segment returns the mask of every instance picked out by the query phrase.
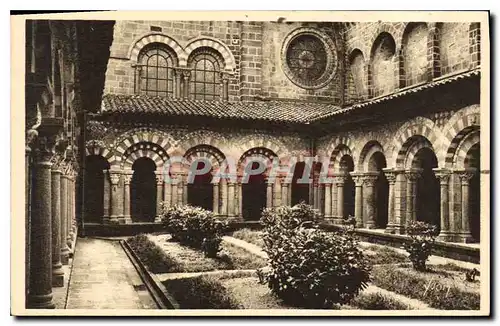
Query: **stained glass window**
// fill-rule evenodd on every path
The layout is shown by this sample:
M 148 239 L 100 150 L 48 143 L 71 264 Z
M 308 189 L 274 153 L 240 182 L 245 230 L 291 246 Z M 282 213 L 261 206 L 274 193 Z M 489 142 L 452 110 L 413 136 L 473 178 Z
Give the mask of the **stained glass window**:
M 140 73 L 139 80 L 139 86 L 140 94 L 144 94 L 154 96 L 162 96 L 164 97 L 173 95 L 173 75 L 174 57 L 166 47 L 157 43 L 153 43 L 143 50 L 139 59 L 139 69 Z

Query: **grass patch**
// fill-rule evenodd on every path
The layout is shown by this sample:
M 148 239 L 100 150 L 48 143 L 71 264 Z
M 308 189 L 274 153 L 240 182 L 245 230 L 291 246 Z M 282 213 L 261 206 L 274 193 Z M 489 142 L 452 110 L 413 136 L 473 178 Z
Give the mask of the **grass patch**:
M 252 230 L 248 228 L 244 228 L 233 232 L 232 237 L 245 241 L 260 247 L 263 248 L 264 246 L 264 242 L 262 238 L 262 231 Z
M 397 267 L 389 265 L 374 266 L 372 273 L 372 280 L 373 284 L 387 290 L 403 295 L 420 300 L 428 304 L 434 308 L 446 310 L 476 310 L 480 308 L 480 302 L 479 283 L 471 285 L 467 284 L 464 280 L 457 279 L 455 274 L 440 270 L 432 270 L 428 272 L 418 272 L 410 268 Z
M 374 292 L 366 293 L 362 292 L 350 302 L 350 306 L 351 305 L 359 309 L 368 310 L 408 310 L 411 308 L 392 297 L 378 292 Z
M 222 249 L 217 258 L 208 258 L 200 251 L 180 244 L 172 241 L 165 235 L 154 237 L 156 243 L 164 252 L 174 264 L 167 272 L 199 272 L 219 270 L 250 269 L 256 269 L 266 265 L 266 260 L 250 253 L 244 249 L 225 242 L 221 244 Z
M 373 265 L 384 264 L 395 264 L 404 263 L 409 261 L 408 257 L 404 254 L 397 251 L 391 248 L 383 246 L 369 245 L 362 248 L 367 258 Z
M 126 241 L 144 265 L 153 273 L 162 273 L 170 271 L 176 266 L 177 262 L 166 254 L 162 249 L 149 239 L 146 235 L 141 234 L 127 239 Z
M 164 281 L 163 284 L 167 290 L 176 300 L 182 309 L 241 309 L 240 304 L 236 301 L 222 284 L 218 277 L 209 275 L 203 275 L 197 277 L 176 279 Z

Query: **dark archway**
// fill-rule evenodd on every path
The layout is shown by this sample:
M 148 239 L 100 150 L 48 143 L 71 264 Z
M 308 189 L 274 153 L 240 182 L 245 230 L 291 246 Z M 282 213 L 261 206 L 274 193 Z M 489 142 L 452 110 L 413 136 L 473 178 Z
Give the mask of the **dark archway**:
M 266 200 L 267 186 L 265 174 L 262 173 L 257 175 L 250 175 L 247 183 L 242 183 L 242 212 L 244 220 L 259 220 L 261 216 L 262 211 L 266 206 Z M 258 168 L 259 164 L 258 162 L 251 162 L 253 171 Z
M 469 223 L 470 229 L 472 236 L 474 242 L 480 242 L 480 208 L 481 204 L 480 199 L 480 144 L 478 143 L 471 147 L 467 154 L 465 164 L 466 169 L 474 169 L 474 174 L 469 183 Z
M 435 225 L 440 229 L 440 184 L 434 173 L 433 168 L 438 167 L 436 156 L 430 147 L 426 147 L 419 149 L 415 156 L 414 167 L 421 169 L 421 176 L 417 181 L 416 202 L 416 221 L 422 221 Z
M 156 166 L 153 160 L 147 157 L 141 157 L 134 162 L 132 166 L 133 172 L 131 183 L 130 205 L 131 211 L 131 217 L 133 222 L 154 222 L 156 211 L 156 178 L 155 174 Z
M 85 222 L 94 223 L 102 223 L 104 212 L 104 170 L 108 170 L 110 167 L 109 162 L 101 156 L 95 155 L 86 156 L 84 182 L 84 202 Z
M 378 172 L 379 174 L 376 181 L 375 188 L 374 197 L 375 207 L 375 222 L 376 228 L 386 228 L 388 221 L 388 208 L 389 188 L 389 184 L 382 170 L 384 168 L 387 166 L 385 156 L 380 152 L 375 152 L 371 157 L 369 163 L 369 170 L 372 172 Z
M 209 210 L 213 210 L 213 193 L 212 176 L 211 171 L 209 171 L 202 175 L 195 175 L 193 182 L 188 184 L 188 202 L 190 205 L 200 207 Z M 206 163 L 203 161 L 196 161 L 192 164 L 197 164 L 197 168 L 200 172 L 200 170 L 204 169 Z
M 294 171 L 292 181 L 291 192 L 292 190 L 291 199 L 291 206 L 295 205 L 303 201 L 304 202 L 309 203 L 309 183 L 298 183 L 298 180 L 302 178 L 305 168 L 305 162 L 298 162 L 295 164 Z M 305 177 L 309 179 L 309 175 Z
M 353 180 L 349 172 L 352 172 L 354 169 L 354 163 L 352 157 L 349 155 L 344 155 L 340 160 L 340 167 L 341 173 L 345 174 L 346 178 L 343 189 L 343 199 L 344 197 L 343 210 L 344 218 L 350 216 L 354 216 L 355 212 L 355 185 Z

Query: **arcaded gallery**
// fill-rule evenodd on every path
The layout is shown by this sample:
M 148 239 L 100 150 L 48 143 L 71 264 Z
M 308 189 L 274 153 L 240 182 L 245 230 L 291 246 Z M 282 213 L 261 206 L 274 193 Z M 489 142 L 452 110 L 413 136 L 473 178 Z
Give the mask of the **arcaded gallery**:
M 480 183 L 489 178 L 489 170 L 480 170 L 480 23 L 429 23 L 411 22 L 389 23 L 214 21 L 28 21 L 26 39 L 27 94 L 26 153 L 27 191 L 26 220 L 27 240 L 27 295 L 32 307 L 45 307 L 51 285 L 57 286 L 59 271 L 70 255 L 77 235 L 114 233 L 121 228 L 154 231 L 163 205 L 189 204 L 202 207 L 234 223 L 257 223 L 263 208 L 307 202 L 321 211 L 326 225 L 342 224 L 347 217 L 354 216 L 359 229 L 379 230 L 381 234 L 404 235 L 407 221 L 425 221 L 437 226 L 441 242 L 480 243 Z M 294 173 L 290 181 L 282 176 L 268 183 L 268 169 L 243 181 L 244 165 L 252 156 L 279 162 L 282 172 L 288 168 Z M 234 160 L 237 168 L 234 177 L 213 182 L 215 171 L 228 159 Z M 166 181 L 165 168 L 172 157 L 183 157 L 185 162 L 167 171 L 178 183 Z M 208 171 L 187 182 L 189 165 L 196 164 L 200 170 L 209 162 Z M 311 184 L 298 182 L 305 172 L 310 174 Z M 330 182 L 320 182 L 321 171 L 327 171 Z M 311 169 L 307 168 L 309 157 L 315 158 Z

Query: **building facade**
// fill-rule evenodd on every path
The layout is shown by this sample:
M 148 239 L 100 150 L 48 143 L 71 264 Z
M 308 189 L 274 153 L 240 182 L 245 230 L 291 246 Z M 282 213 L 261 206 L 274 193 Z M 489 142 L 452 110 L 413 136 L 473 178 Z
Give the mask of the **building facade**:
M 303 199 L 322 211 L 326 222 L 338 224 L 347 216 L 355 216 L 359 228 L 382 229 L 389 233 L 404 234 L 404 225 L 411 220 L 422 220 L 437 225 L 442 241 L 478 242 L 480 230 L 480 151 L 480 111 L 479 107 L 480 63 L 480 23 L 381 23 L 194 21 L 118 21 L 115 26 L 101 110 L 89 117 L 86 127 L 86 184 L 84 221 L 86 225 L 148 223 L 158 221 L 161 201 L 168 206 L 180 203 L 202 206 L 230 219 L 243 221 L 258 219 L 261 208 L 299 203 Z M 295 171 L 291 181 L 281 177 L 269 183 L 268 170 L 244 183 L 242 174 L 247 157 L 260 155 L 270 161 L 277 158 L 283 171 L 290 167 Z M 212 182 L 216 168 L 230 157 L 238 164 L 235 178 Z M 208 159 L 214 168 L 191 183 L 187 182 L 188 164 Z M 165 180 L 164 165 L 173 157 L 184 157 L 186 162 L 167 172 L 179 182 L 173 184 Z M 296 182 L 307 169 L 305 157 L 316 157 L 311 176 L 313 181 L 309 186 Z M 321 169 L 327 170 L 330 178 L 323 183 L 319 177 Z
M 404 234 L 406 223 L 417 219 L 438 225 L 440 240 L 452 242 L 480 242 L 480 183 L 489 183 L 489 170 L 480 169 L 480 23 L 380 23 L 201 21 L 28 21 L 26 28 L 26 302 L 27 308 L 53 308 L 52 287 L 62 286 L 65 277 L 60 268 L 70 260 L 76 233 L 107 228 L 156 226 L 162 205 L 189 204 L 211 209 L 220 217 L 235 221 L 256 221 L 263 208 L 306 202 L 321 210 L 325 223 L 341 224 L 347 216 L 355 216 L 358 228 L 377 229 L 387 233 Z M 281 172 L 273 180 L 270 168 L 245 180 L 244 169 L 254 156 L 277 164 Z M 215 172 L 226 162 L 233 160 L 236 167 L 232 174 L 215 182 Z M 188 183 L 190 164 L 203 168 L 210 162 L 209 170 Z M 306 174 L 313 182 L 304 184 L 297 181 Z M 292 178 L 283 177 L 288 169 L 294 173 Z M 183 162 L 171 164 L 173 158 L 183 158 Z

